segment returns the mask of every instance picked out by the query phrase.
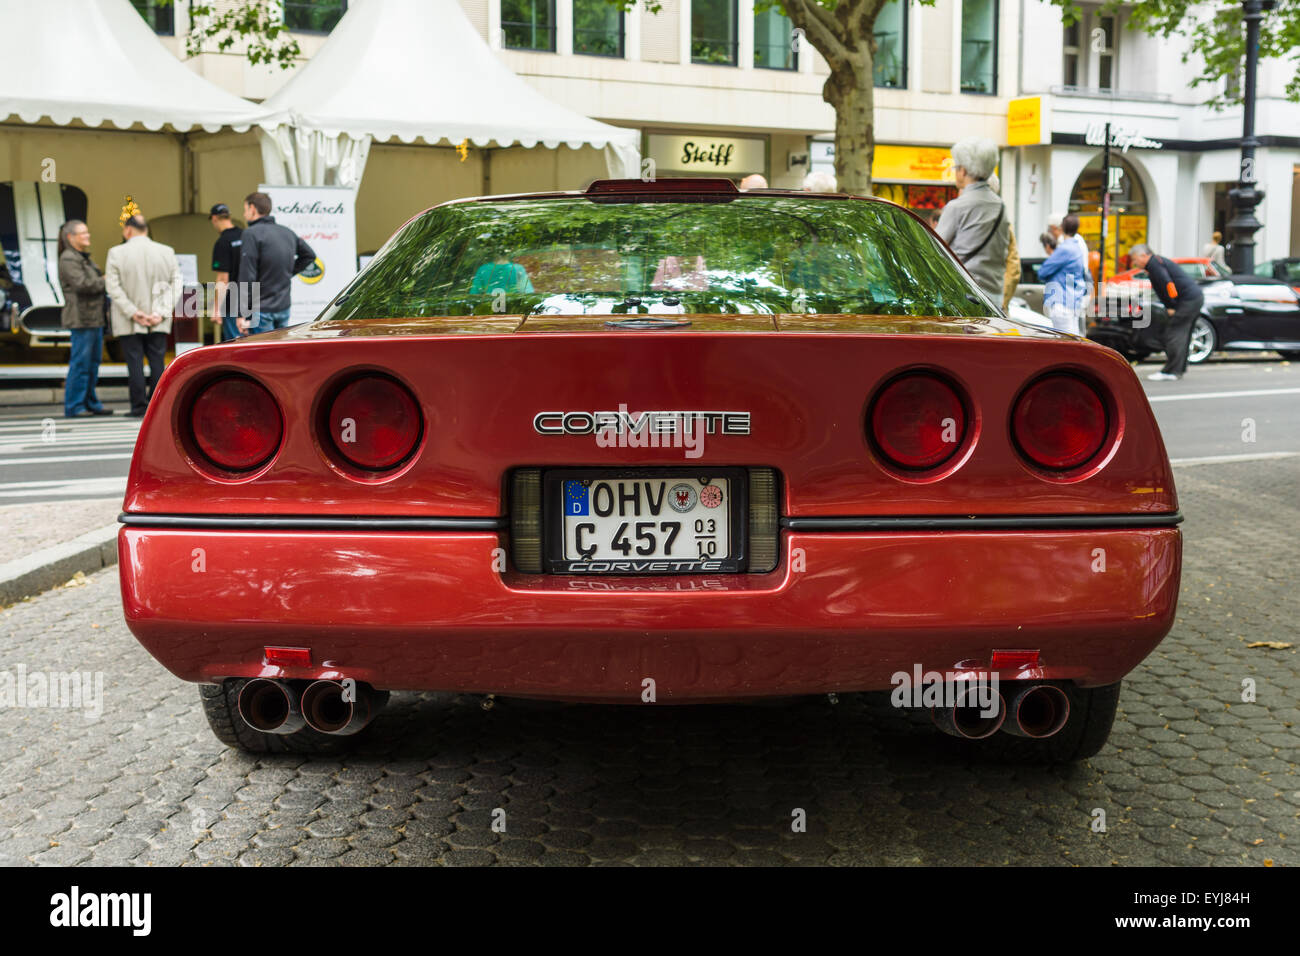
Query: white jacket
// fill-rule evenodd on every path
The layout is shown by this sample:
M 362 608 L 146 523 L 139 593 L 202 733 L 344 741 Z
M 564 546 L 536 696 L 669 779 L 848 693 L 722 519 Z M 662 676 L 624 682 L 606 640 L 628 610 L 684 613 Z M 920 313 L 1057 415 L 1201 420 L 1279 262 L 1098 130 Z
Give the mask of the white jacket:
M 136 236 L 124 243 L 109 249 L 106 260 L 105 285 L 112 304 L 111 315 L 112 332 L 114 336 L 151 332 L 169 333 L 171 329 L 173 309 L 180 298 L 183 286 L 181 271 L 173 249 L 146 236 Z M 133 316 L 136 311 L 163 316 L 163 322 L 152 328 L 134 322 Z

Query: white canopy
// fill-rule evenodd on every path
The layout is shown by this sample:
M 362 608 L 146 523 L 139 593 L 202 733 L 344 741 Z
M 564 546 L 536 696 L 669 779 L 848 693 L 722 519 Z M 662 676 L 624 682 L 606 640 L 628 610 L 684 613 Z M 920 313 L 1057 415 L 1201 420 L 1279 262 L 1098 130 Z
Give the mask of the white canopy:
M 0 36 L 5 37 L 3 66 L 0 70 L 0 121 L 16 115 L 25 123 L 34 124 L 47 117 L 58 126 L 78 121 L 93 127 L 109 122 L 123 130 L 137 123 L 154 132 L 167 126 L 182 133 L 196 126 L 213 133 L 227 126 L 241 132 L 249 128 L 263 112 L 257 106 L 226 91 L 187 68 L 162 45 L 129 0 L 0 0 Z
M 619 176 L 637 174 L 640 132 L 598 122 L 549 100 L 513 72 L 491 50 L 467 18 L 457 0 L 354 0 L 323 46 L 286 85 L 263 104 L 270 115 L 260 125 L 282 124 L 273 137 L 263 137 L 263 148 L 269 174 L 277 152 L 289 181 L 325 183 L 330 178 L 342 186 L 359 173 L 370 140 L 458 144 L 466 140 L 477 146 L 605 147 L 612 174 Z

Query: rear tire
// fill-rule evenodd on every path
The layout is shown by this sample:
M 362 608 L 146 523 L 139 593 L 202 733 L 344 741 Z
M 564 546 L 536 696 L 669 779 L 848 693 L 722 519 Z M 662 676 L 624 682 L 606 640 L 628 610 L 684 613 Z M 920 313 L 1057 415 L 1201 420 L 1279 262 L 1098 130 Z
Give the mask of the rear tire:
M 306 726 L 292 734 L 273 734 L 255 730 L 239 715 L 237 705 L 239 694 L 248 679 L 228 679 L 222 684 L 199 684 L 199 693 L 206 718 L 215 736 L 227 746 L 252 753 L 284 753 L 329 754 L 346 751 L 365 730 L 356 735 L 346 736 L 322 734 Z
M 1300 360 L 1300 350 L 1287 350 L 1277 349 L 1278 353 L 1284 358 L 1290 360 Z
M 1117 709 L 1122 681 L 1110 685 L 1091 688 L 1080 688 L 1072 684 L 1060 685 L 1069 698 L 1070 712 L 1067 722 L 1057 734 L 1043 739 L 1026 739 L 1003 733 L 992 739 L 978 742 L 993 747 L 996 756 L 1016 763 L 1063 763 L 1084 760 L 1097 754 L 1105 744 L 1109 736 Z
M 1188 364 L 1200 364 L 1208 360 L 1217 347 L 1217 337 L 1213 324 L 1203 316 L 1198 316 L 1193 324 L 1187 359 Z

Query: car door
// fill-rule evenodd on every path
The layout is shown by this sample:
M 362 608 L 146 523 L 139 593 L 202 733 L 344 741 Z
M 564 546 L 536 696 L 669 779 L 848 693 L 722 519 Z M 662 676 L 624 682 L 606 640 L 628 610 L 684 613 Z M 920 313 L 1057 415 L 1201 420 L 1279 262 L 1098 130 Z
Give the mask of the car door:
M 1236 283 L 1236 298 L 1242 310 L 1237 333 L 1233 339 L 1243 342 L 1275 344 L 1284 347 L 1293 347 L 1293 343 L 1300 343 L 1300 298 L 1286 283 L 1265 281 L 1256 283 Z

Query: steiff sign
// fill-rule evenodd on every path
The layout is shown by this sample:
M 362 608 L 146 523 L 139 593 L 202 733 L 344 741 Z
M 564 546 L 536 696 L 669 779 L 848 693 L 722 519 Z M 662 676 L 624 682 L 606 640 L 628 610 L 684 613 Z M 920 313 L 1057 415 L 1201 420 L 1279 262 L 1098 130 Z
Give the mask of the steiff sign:
M 1126 153 L 1131 147 L 1151 149 L 1160 149 L 1164 147 L 1162 142 L 1149 139 L 1139 134 L 1135 129 L 1111 126 L 1110 146 Z M 1101 122 L 1093 122 L 1088 125 L 1085 134 L 1085 144 L 1091 146 L 1106 146 L 1105 123 Z
M 733 176 L 765 172 L 765 140 L 711 136 L 707 134 L 683 135 L 649 134 L 647 156 L 653 160 L 657 170 L 663 172 L 689 172 Z

